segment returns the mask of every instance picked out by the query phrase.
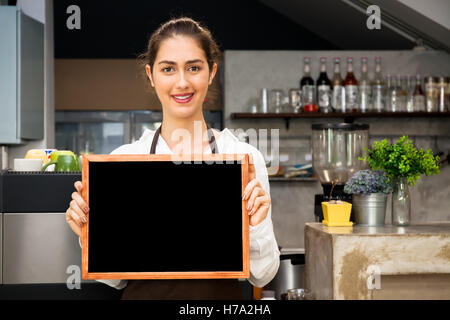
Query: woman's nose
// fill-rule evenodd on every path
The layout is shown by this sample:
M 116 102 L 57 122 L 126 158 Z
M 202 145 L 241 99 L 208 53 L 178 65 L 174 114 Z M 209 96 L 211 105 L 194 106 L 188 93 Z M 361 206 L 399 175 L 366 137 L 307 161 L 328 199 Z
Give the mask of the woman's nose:
M 177 81 L 176 85 L 178 89 L 184 89 L 188 87 L 189 87 L 189 83 L 187 78 L 186 80 L 186 74 L 184 72 L 180 72 L 178 75 Z

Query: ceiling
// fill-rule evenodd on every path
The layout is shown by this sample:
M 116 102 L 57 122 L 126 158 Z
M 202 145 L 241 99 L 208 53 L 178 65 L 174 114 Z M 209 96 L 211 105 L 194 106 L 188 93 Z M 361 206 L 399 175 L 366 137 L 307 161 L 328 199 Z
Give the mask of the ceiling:
M 426 15 L 419 12 L 425 10 L 421 0 L 242 0 L 238 3 L 230 1 L 216 1 L 212 7 L 210 0 L 174 0 L 144 1 L 136 0 L 123 2 L 123 0 L 54 0 L 55 58 L 135 58 L 137 54 L 144 51 L 149 34 L 170 17 L 186 14 L 205 23 L 211 30 L 222 50 L 410 50 L 416 47 L 419 38 L 425 47 L 450 52 L 450 30 L 435 20 L 445 19 L 446 15 L 439 15 L 435 13 L 446 9 L 447 0 L 430 0 Z M 66 29 L 67 7 L 72 4 L 80 5 L 82 13 L 82 29 L 75 31 Z M 377 4 L 381 9 L 381 29 L 369 30 L 366 23 L 367 19 L 366 8 L 372 4 Z
M 419 12 L 420 6 L 407 5 L 409 0 L 398 1 L 390 0 L 316 0 L 312 1 L 296 0 L 259 0 L 263 3 L 321 37 L 342 48 L 360 50 L 382 50 L 397 49 L 401 47 L 412 49 L 419 41 L 426 47 L 450 52 L 450 30 L 431 18 L 430 13 L 426 16 Z M 368 16 L 366 12 L 367 7 L 373 4 L 378 5 L 381 11 L 381 30 L 371 30 L 367 28 L 366 23 Z M 431 3 L 427 2 L 437 12 L 442 5 L 442 10 L 446 10 L 447 6 L 445 2 L 440 1 Z

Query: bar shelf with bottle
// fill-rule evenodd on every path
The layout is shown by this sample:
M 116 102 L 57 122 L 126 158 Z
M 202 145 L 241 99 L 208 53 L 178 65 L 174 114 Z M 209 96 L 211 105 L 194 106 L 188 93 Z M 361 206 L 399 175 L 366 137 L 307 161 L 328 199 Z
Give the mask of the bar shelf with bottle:
M 260 108 L 256 105 L 252 106 L 249 112 L 235 113 L 230 114 L 232 119 L 280 118 L 285 119 L 287 130 L 289 126 L 289 120 L 293 118 L 343 118 L 345 122 L 353 122 L 355 118 L 376 117 L 388 117 L 392 118 L 411 117 L 419 118 L 450 117 L 450 78 L 442 76 L 437 77 L 428 75 L 423 78 L 421 74 L 413 75 L 387 74 L 384 78 L 381 71 L 381 57 L 375 57 L 375 68 L 374 76 L 370 77 L 368 71 L 368 57 L 361 57 L 361 72 L 357 79 L 354 73 L 354 57 L 346 57 L 347 67 L 345 77 L 342 77 L 340 68 L 341 58 L 337 57 L 333 58 L 333 76 L 328 79 L 327 68 L 327 60 L 324 56 L 320 58 L 320 70 L 319 77 L 315 81 L 311 76 L 311 57 L 304 57 L 303 64 L 303 75 L 299 82 L 299 87 L 290 89 L 289 94 L 285 96 L 283 90 L 279 89 L 270 90 L 263 88 L 261 93 Z
M 351 123 L 358 118 L 409 118 L 407 117 L 416 118 L 437 118 L 450 117 L 450 112 L 427 112 L 423 111 L 411 112 L 390 112 L 385 111 L 381 112 L 335 112 L 329 113 L 313 112 L 291 113 L 231 113 L 231 119 L 284 119 L 286 122 L 286 128 L 289 129 L 289 120 L 299 118 L 307 119 L 310 118 L 340 118 L 344 119 L 344 122 Z

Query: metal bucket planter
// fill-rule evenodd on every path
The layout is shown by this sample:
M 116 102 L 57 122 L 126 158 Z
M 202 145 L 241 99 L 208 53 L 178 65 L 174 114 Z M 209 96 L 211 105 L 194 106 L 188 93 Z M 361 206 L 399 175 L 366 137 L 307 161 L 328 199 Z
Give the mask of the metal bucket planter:
M 379 226 L 385 224 L 386 208 L 387 198 L 387 194 L 381 193 L 373 193 L 368 195 L 358 194 L 353 194 L 353 207 L 355 219 L 355 223 L 362 226 Z

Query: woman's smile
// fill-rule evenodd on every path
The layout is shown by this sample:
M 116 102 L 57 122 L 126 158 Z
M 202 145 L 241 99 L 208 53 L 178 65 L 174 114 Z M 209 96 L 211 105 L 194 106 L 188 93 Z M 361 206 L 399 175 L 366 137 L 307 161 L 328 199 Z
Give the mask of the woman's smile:
M 193 92 L 189 92 L 191 93 L 187 93 L 177 94 L 171 95 L 172 99 L 178 103 L 183 104 L 189 103 L 193 98 L 194 94 Z

